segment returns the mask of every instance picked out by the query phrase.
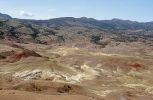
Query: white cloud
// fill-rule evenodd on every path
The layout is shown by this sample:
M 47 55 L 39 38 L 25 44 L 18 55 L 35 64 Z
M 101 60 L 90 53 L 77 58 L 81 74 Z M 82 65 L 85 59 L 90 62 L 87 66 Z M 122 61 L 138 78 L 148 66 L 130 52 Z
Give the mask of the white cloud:
M 19 11 L 21 12 L 19 13 L 21 17 L 22 16 L 26 17 L 30 17 L 34 16 L 32 13 L 23 11 Z

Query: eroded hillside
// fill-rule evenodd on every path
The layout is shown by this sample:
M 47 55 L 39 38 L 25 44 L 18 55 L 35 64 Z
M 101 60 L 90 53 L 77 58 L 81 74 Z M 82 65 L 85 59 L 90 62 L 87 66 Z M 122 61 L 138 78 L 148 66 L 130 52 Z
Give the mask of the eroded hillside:
M 142 23 L 133 21 L 116 19 L 108 20 L 98 20 L 90 18 L 74 18 L 70 17 L 58 18 L 47 20 L 33 20 L 15 19 L 8 15 L 0 13 L 0 100 L 62 100 L 126 100 L 153 100 L 153 77 L 152 79 L 153 71 L 153 23 L 151 22 Z
M 116 53 L 105 53 L 98 50 L 96 51 L 86 49 L 82 49 L 75 47 L 72 48 L 63 46 L 59 46 L 55 47 L 47 45 L 37 44 L 21 44 L 19 43 L 13 44 L 9 42 L 4 42 L 0 44 L 1 49 L 0 50 L 0 64 L 1 82 L 1 86 L 0 84 L 2 94 L 8 93 L 9 92 L 4 90 L 10 90 L 9 95 L 13 97 L 14 94 L 21 95 L 17 92 L 22 90 L 26 97 L 30 91 L 35 93 L 30 95 L 34 95 L 37 93 L 41 95 L 46 94 L 55 96 L 62 95 L 67 95 L 69 99 L 71 96 L 76 96 L 76 98 L 97 99 L 116 100 L 124 98 L 125 99 L 136 100 L 140 100 L 140 98 L 146 98 L 146 100 L 150 100 L 153 99 L 153 86 L 152 84 L 153 60 L 151 52 L 148 52 L 148 55 L 134 55 L 139 53 L 137 49 L 137 53 L 129 46 L 129 51 L 126 52 L 132 55 Z M 118 52 L 125 52 L 121 48 Z M 0 96 L 6 98 L 5 95 Z M 137 48 L 138 49 L 142 48 Z

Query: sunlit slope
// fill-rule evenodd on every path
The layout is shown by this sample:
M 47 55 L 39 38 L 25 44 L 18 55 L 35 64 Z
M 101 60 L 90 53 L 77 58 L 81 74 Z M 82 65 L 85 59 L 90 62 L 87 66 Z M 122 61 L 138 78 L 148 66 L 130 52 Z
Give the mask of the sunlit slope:
M 27 48 L 26 46 L 21 47 L 14 46 L 16 47 L 9 46 L 7 44 L 5 48 L 10 48 L 8 49 L 1 49 L 0 55 L 5 57 L 0 59 L 0 74 L 10 74 L 14 77 L 20 78 L 24 80 L 28 80 L 32 79 L 37 80 L 45 80 L 55 82 L 60 82 L 65 83 L 76 84 L 85 88 L 92 93 L 103 97 L 107 97 L 107 96 L 111 98 L 114 93 L 120 94 L 120 92 L 124 93 L 125 92 L 130 91 L 134 94 L 141 95 L 145 93 L 147 95 L 153 95 L 153 84 L 152 86 L 153 80 L 152 76 L 153 68 L 153 63 L 151 58 L 145 58 L 137 56 L 130 56 L 118 54 L 109 54 L 103 53 L 99 51 L 91 51 L 77 48 L 61 47 L 52 48 L 49 46 L 43 46 L 35 48 L 31 47 Z M 4 55 L 6 51 L 8 53 L 14 51 L 8 55 Z M 19 60 L 18 55 L 20 58 Z

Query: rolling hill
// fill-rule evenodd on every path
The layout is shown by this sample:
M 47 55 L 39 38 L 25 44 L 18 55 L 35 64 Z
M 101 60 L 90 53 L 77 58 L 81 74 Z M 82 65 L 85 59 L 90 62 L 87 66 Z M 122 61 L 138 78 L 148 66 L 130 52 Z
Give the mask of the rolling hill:
M 134 21 L 117 19 L 107 20 L 98 20 L 91 18 L 82 17 L 82 18 L 65 17 L 46 20 L 32 20 L 12 18 L 11 16 L 4 14 L 0 14 L 0 100 L 51 100 L 102 100 L 153 100 L 153 80 L 152 76 L 153 70 L 153 22 L 138 22 Z

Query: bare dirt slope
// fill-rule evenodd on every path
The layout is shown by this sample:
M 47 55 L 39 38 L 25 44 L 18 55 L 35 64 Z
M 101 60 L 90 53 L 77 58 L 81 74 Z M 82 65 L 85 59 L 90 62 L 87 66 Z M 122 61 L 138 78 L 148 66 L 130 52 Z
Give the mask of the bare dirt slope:
M 48 95 L 38 94 L 30 92 L 25 92 L 10 90 L 11 91 L 6 90 L 2 90 L 1 92 L 0 90 L 0 100 L 62 100 L 60 99 L 65 100 L 99 100 L 97 99 L 93 99 L 95 98 L 79 95 Z
M 1 42 L 0 45 L 0 63 L 0 100 L 57 100 L 62 100 L 60 99 L 69 100 L 153 100 L 153 80 L 152 76 L 153 70 L 153 59 L 151 50 L 153 48 L 140 43 L 127 44 L 127 45 L 121 43 L 118 47 L 114 48 L 115 51 L 108 51 L 110 47 L 109 46 L 101 50 L 95 50 L 82 49 L 75 47 L 60 46 L 56 46 L 37 44 L 29 43 L 31 44 L 25 44 L 5 42 Z M 146 47 L 144 46 L 149 47 L 142 54 L 142 47 Z M 124 46 L 129 49 L 118 49 Z M 135 45 L 134 49 L 131 47 Z

